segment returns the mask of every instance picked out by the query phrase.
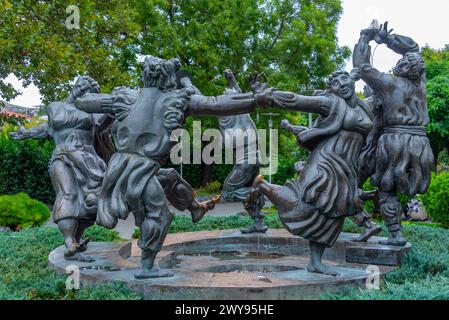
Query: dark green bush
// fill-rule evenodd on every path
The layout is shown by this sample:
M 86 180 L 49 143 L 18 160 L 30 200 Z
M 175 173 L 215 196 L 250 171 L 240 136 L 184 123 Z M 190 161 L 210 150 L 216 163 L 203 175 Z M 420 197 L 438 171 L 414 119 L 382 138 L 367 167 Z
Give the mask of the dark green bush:
M 13 129 L 11 126 L 5 126 L 3 130 L 0 134 L 0 194 L 14 195 L 23 192 L 27 193 L 31 197 L 47 204 L 53 204 L 55 195 L 48 172 L 48 165 L 54 146 L 53 142 L 49 140 L 28 140 L 18 141 L 10 139 L 8 135 Z
M 432 180 L 428 192 L 420 197 L 427 211 L 428 215 L 432 218 L 434 222 L 440 223 L 444 228 L 449 228 L 449 172 L 443 172 L 438 175 L 433 175 Z
M 50 217 L 50 211 L 46 205 L 36 200 L 32 199 L 25 193 L 20 193 L 14 196 L 8 195 L 0 196 L 0 226 L 8 227 L 13 230 L 19 230 L 25 228 L 34 226 L 34 227 L 43 225 Z

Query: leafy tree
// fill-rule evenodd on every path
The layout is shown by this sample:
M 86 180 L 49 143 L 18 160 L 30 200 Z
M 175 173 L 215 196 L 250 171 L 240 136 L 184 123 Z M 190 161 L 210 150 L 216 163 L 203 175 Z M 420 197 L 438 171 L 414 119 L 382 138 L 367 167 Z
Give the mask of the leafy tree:
M 252 72 L 265 72 L 274 85 L 282 89 L 297 90 L 297 84 L 322 84 L 321 79 L 343 63 L 349 52 L 349 48 L 340 48 L 337 43 L 336 30 L 342 8 L 339 0 L 303 0 L 299 1 L 229 0 L 145 0 L 119 1 L 81 0 L 77 2 L 80 15 L 80 29 L 70 29 L 65 26 L 70 13 L 66 13 L 67 2 L 62 0 L 50 1 L 27 0 L 11 2 L 2 0 L 3 4 L 0 8 L 0 17 L 3 31 L 0 35 L 0 79 L 4 79 L 12 73 L 22 80 L 25 86 L 33 82 L 39 89 L 46 102 L 55 100 L 66 94 L 70 84 L 77 75 L 88 73 L 100 82 L 104 91 L 110 91 L 113 86 L 135 84 L 140 70 L 138 60 L 141 55 L 152 54 L 167 58 L 178 57 L 195 78 L 195 82 L 205 94 L 215 94 L 222 91 L 223 83 L 215 79 L 227 68 L 232 68 L 242 82 Z M 2 81 L 0 89 L 5 98 L 13 98 L 17 93 Z
M 3 31 L 0 35 L 0 94 L 7 100 L 19 94 L 1 80 L 12 74 L 16 75 L 26 86 L 33 82 L 39 89 L 45 104 L 65 97 L 76 76 L 87 73 L 99 82 L 104 92 L 110 92 L 114 86 L 139 86 L 141 55 L 153 54 L 165 58 L 177 57 L 191 74 L 194 82 L 204 94 L 213 95 L 222 93 L 225 82 L 220 76 L 226 68 L 233 69 L 244 91 L 249 90 L 246 80 L 251 73 L 265 73 L 271 85 L 283 90 L 297 91 L 300 84 L 318 87 L 323 85 L 323 78 L 341 66 L 350 53 L 348 48 L 338 46 L 336 31 L 342 9 L 340 0 L 141 0 L 121 1 L 77 0 L 80 16 L 80 29 L 68 29 L 65 23 L 70 14 L 66 12 L 68 2 L 60 0 L 30 0 L 14 1 L 0 0 L 6 5 L 0 6 L 0 19 Z M 207 166 L 203 166 L 203 183 L 208 182 L 212 170 Z M 216 119 L 202 119 L 203 127 L 217 127 Z M 298 124 L 299 118 L 298 113 L 294 115 L 282 114 Z M 281 154 L 288 155 L 290 151 L 281 143 Z M 266 128 L 265 120 L 258 124 Z M 289 148 L 295 137 L 290 137 Z
M 57 0 L 47 1 L 27 0 L 10 2 L 3 0 L 0 6 L 0 18 L 2 29 L 0 36 L 0 95 L 8 101 L 19 93 L 1 80 L 12 74 L 18 77 L 25 87 L 32 83 L 38 87 L 45 103 L 62 99 L 66 96 L 71 84 L 76 76 L 87 73 L 99 81 L 105 91 L 110 91 L 114 86 L 131 84 L 132 76 L 128 72 L 126 61 L 132 60 L 127 53 L 130 48 L 130 41 L 121 38 L 120 33 L 125 29 L 130 33 L 139 31 L 130 18 L 132 12 L 125 1 L 112 0 L 108 1 L 99 1 L 83 0 L 77 1 L 80 15 L 80 29 L 70 29 L 66 27 L 66 21 L 70 16 L 72 12 L 66 13 L 68 1 Z
M 438 50 L 434 50 L 427 47 L 423 49 L 423 56 L 426 62 L 427 89 L 427 93 L 430 122 L 428 129 L 428 134 L 435 156 L 439 155 L 441 151 L 449 147 L 449 44 L 444 49 Z

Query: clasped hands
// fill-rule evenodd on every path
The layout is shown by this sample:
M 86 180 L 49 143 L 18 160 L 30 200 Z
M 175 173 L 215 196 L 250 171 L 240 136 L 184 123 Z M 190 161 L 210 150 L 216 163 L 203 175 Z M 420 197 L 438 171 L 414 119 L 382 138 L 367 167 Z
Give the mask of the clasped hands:
M 378 25 L 378 21 L 374 20 L 370 27 L 361 31 L 361 36 L 365 38 L 366 41 L 369 42 L 373 40 L 378 44 L 383 44 L 387 42 L 388 36 L 392 33 L 393 29 L 388 30 L 388 21 L 383 24 Z
M 275 99 L 273 96 L 273 92 L 277 89 L 273 88 L 270 88 L 266 80 L 263 83 L 261 80 L 264 75 L 262 74 L 255 74 L 251 76 L 248 80 L 255 97 L 256 103 L 258 107 L 266 108 L 275 107 Z

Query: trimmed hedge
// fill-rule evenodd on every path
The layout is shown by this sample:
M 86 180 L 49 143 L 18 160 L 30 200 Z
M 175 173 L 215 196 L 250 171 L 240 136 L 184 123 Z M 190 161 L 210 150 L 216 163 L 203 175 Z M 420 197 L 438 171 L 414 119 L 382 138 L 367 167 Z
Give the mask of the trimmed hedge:
M 43 225 L 50 217 L 50 211 L 46 205 L 36 200 L 32 199 L 25 193 L 20 193 L 14 196 L 6 195 L 0 196 L 0 226 L 8 227 L 12 230 L 20 230 L 29 227 L 35 227 Z

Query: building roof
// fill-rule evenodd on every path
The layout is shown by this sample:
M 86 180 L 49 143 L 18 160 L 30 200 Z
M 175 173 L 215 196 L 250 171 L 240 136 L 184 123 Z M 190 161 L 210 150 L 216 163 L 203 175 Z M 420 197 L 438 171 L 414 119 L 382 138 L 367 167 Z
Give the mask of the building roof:
M 0 115 L 4 115 L 8 117 L 13 117 L 25 119 L 31 118 L 32 116 L 8 111 L 4 110 L 0 110 Z
M 36 115 L 39 109 L 38 107 L 34 107 L 30 108 L 25 107 L 16 105 L 3 101 L 0 100 L 0 112 L 6 114 L 10 116 L 19 115 L 23 117 L 27 118 L 31 116 Z

